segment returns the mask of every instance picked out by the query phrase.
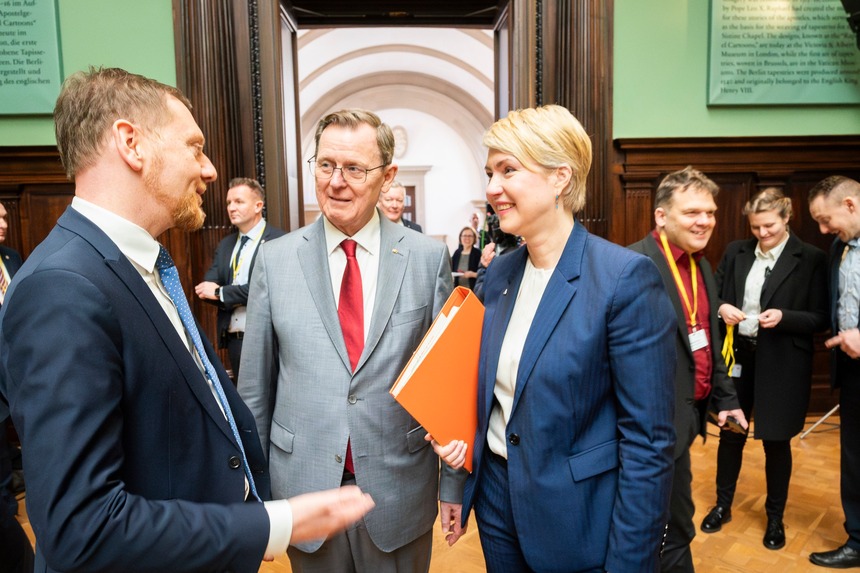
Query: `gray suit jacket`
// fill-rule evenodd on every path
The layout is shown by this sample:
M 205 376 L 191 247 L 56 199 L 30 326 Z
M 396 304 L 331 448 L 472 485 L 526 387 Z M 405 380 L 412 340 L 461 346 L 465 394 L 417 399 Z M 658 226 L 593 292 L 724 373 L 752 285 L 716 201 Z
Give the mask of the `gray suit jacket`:
M 337 302 L 331 287 L 323 220 L 260 246 L 251 285 L 239 384 L 240 394 L 254 413 L 264 450 L 268 456 L 274 498 L 285 498 L 307 492 L 340 486 L 348 437 L 350 439 L 357 484 L 375 500 L 376 506 L 365 518 L 366 528 L 375 544 L 386 553 L 403 546 L 431 529 L 437 512 L 438 457 L 424 440 L 425 430 L 390 396 L 388 392 L 453 288 L 446 245 L 381 218 L 378 286 L 366 344 L 354 374 L 351 369 L 337 313 Z M 460 503 L 463 480 L 446 470 L 442 480 L 442 500 Z M 316 551 L 323 540 L 297 545 L 304 551 Z

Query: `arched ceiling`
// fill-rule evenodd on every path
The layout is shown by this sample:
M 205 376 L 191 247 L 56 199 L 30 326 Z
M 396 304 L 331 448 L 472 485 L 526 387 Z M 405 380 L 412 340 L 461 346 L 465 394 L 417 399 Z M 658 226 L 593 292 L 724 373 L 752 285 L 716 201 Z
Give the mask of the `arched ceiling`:
M 293 0 L 289 3 L 299 27 L 368 26 L 407 26 L 492 27 L 500 11 L 507 2 L 500 0 L 365 0 L 359 3 L 352 0 Z

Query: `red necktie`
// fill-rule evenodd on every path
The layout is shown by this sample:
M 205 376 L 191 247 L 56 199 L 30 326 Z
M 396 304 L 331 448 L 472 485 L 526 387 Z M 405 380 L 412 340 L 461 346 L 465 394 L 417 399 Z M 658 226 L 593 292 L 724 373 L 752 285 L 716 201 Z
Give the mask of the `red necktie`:
M 364 342 L 363 295 L 360 271 L 355 253 L 357 243 L 353 240 L 347 239 L 341 242 L 341 247 L 346 255 L 347 261 L 342 280 L 338 309 L 338 315 L 351 367 L 354 371 L 363 350 Z M 350 445 L 348 441 L 345 464 L 345 469 L 354 474 Z

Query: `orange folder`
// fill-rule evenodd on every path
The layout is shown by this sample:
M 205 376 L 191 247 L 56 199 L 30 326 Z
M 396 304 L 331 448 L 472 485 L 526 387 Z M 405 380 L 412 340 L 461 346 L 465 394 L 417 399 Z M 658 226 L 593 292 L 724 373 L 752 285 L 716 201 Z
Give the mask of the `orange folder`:
M 453 440 L 464 440 L 468 445 L 465 469 L 472 471 L 472 455 L 477 424 L 477 399 L 478 367 L 484 307 L 472 291 L 464 287 L 456 287 L 389 392 L 440 444 L 446 444 Z

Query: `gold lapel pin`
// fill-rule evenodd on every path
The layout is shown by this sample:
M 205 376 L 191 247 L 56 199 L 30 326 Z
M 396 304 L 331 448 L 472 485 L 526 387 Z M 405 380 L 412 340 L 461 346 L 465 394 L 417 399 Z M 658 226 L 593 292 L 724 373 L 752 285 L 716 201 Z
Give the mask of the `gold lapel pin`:
M 393 255 L 394 254 L 398 254 L 398 249 L 394 248 L 392 250 Z

